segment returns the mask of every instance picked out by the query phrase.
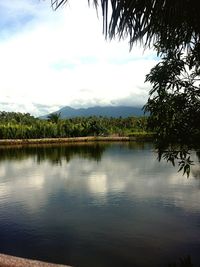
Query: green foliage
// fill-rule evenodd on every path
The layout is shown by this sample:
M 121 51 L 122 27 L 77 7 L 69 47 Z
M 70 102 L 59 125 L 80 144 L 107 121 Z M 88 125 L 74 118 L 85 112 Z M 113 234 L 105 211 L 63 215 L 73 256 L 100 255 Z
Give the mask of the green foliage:
M 20 124 L 31 125 L 36 119 L 28 113 L 23 113 L 17 112 L 19 113 L 14 112 L 10 112 L 0 111 L 0 122 L 6 124 L 10 123 L 15 124 L 13 123 Z
M 122 118 L 90 117 L 88 118 L 80 117 L 69 119 L 61 120 L 59 116 L 52 116 L 47 120 L 43 120 L 37 119 L 33 117 L 28 114 L 14 113 L 6 113 L 6 117 L 2 111 L 0 114 L 3 113 L 2 118 L 0 115 L 0 139 L 14 139 L 55 138 L 70 137 L 93 136 L 109 136 L 107 135 L 125 136 L 140 132 L 144 133 L 146 129 L 146 117 L 137 118 L 136 117 Z M 17 122 L 16 117 L 20 118 Z
M 54 123 L 58 123 L 60 119 L 61 113 L 60 112 L 58 113 L 52 113 L 48 115 L 48 120 Z
M 190 168 L 193 163 L 190 157 L 190 150 L 199 148 L 200 142 L 200 88 L 199 84 L 200 78 L 199 62 L 193 63 L 193 51 L 189 51 L 187 53 L 176 50 L 168 51 L 164 50 L 161 61 L 156 65 L 146 77 L 146 81 L 151 83 L 152 87 L 148 101 L 144 108 L 150 115 L 148 118 L 148 129 L 156 133 L 156 143 L 159 155 L 159 161 L 162 157 L 174 165 L 177 161 L 179 166 L 179 171 L 181 171 L 189 177 Z
M 192 146 L 199 143 L 200 137 L 200 98 L 199 75 L 199 70 L 197 66 L 190 68 L 190 56 L 183 53 L 168 52 L 164 54 L 162 61 L 155 66 L 147 76 L 146 80 L 152 84 L 152 88 L 149 99 L 145 107 L 146 111 L 150 112 L 150 116 L 148 120 L 148 125 L 150 129 L 156 131 L 158 139 L 162 142 L 163 140 L 167 143 L 173 143 L 186 144 Z

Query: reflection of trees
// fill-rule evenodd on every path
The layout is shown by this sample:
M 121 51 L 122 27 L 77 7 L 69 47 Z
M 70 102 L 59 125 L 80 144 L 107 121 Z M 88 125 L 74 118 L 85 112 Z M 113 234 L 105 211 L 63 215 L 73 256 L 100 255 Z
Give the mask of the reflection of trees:
M 139 150 L 137 149 L 142 150 L 149 148 L 152 148 L 153 146 L 153 144 L 152 143 L 144 142 L 128 142 L 128 148 L 134 150 Z
M 158 157 L 158 161 L 164 160 L 165 161 L 169 162 L 174 166 L 178 167 L 178 171 L 184 172 L 183 173 L 183 175 L 186 174 L 188 178 L 191 170 L 193 177 L 200 179 L 200 150 L 195 149 L 187 146 L 181 145 L 183 146 L 177 145 L 172 145 L 167 144 L 166 146 L 160 143 L 156 143 L 140 142 L 130 142 L 126 144 L 128 148 L 133 150 L 137 150 L 152 149 L 152 148 L 156 149 Z M 194 159 L 196 154 L 198 161 Z M 194 164 L 194 168 L 190 168 L 193 166 Z
M 60 145 L 30 146 L 18 147 L 0 148 L 0 161 L 9 160 L 23 160 L 29 157 L 35 157 L 38 163 L 47 160 L 54 164 L 61 164 L 62 159 L 65 159 L 68 163 L 74 156 L 78 156 L 82 158 L 85 158 L 97 161 L 100 161 L 103 153 L 111 144 L 105 143 L 100 144 L 96 143 L 94 144 L 76 144 Z
M 200 161 L 200 150 L 197 150 L 196 152 L 196 156 L 197 156 L 199 163 Z
M 61 165 L 63 158 L 67 163 L 74 157 L 86 158 L 91 160 L 100 161 L 103 153 L 110 147 L 117 144 L 111 142 L 107 143 L 101 142 L 95 143 L 79 143 L 59 145 L 34 145 L 20 146 L 0 147 L 0 161 L 11 160 L 18 161 L 26 159 L 29 157 L 34 157 L 38 163 L 41 163 L 42 161 L 49 160 L 52 164 Z M 164 160 L 168 162 L 171 162 L 173 166 L 178 166 L 179 170 L 188 176 L 189 176 L 190 172 L 192 173 L 195 178 L 200 178 L 200 164 L 195 164 L 191 171 L 191 167 L 194 163 L 193 162 L 194 153 L 193 153 L 185 147 L 171 146 L 170 150 L 167 146 L 166 150 L 164 146 L 156 146 L 159 161 Z M 131 150 L 139 150 L 150 149 L 155 148 L 152 143 L 144 142 L 125 142 L 121 143 L 118 143 L 119 146 L 126 147 Z M 199 162 L 200 162 L 200 150 L 196 150 L 196 155 Z
M 172 267 L 194 267 L 193 263 L 192 262 L 191 258 L 189 255 L 184 257 L 179 258 L 179 260 L 173 263 L 171 263 L 167 266 Z
M 49 160 L 53 163 L 57 164 L 61 164 L 61 159 L 65 159 L 68 163 L 73 157 L 78 156 L 82 158 L 86 158 L 97 161 L 100 161 L 103 153 L 110 147 L 116 144 L 123 147 L 126 147 L 131 150 L 143 150 L 147 148 L 152 148 L 152 143 L 140 142 L 110 142 L 99 142 L 95 143 L 78 143 L 58 145 L 54 144 L 48 145 L 34 145 L 20 146 L 0 147 L 0 161 L 7 160 L 23 160 L 29 157 L 35 157 L 38 163 L 39 163 L 45 160 Z
M 192 172 L 193 177 L 197 179 L 200 179 L 200 165 L 199 168 L 192 169 L 191 174 Z
M 192 167 L 192 174 L 194 178 L 199 179 L 200 179 L 200 150 L 198 150 L 197 152 L 196 150 L 196 154 L 199 164 L 195 166 L 194 167 L 193 169 Z

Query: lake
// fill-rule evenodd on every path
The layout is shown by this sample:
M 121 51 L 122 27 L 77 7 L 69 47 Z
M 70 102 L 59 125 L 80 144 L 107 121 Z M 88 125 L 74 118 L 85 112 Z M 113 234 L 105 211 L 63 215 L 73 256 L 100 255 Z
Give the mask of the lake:
M 17 256 L 83 267 L 119 267 L 167 266 L 181 257 L 191 256 L 193 263 L 200 264 L 200 170 L 197 165 L 193 168 L 189 178 L 179 173 L 170 163 L 157 161 L 157 155 L 150 143 L 125 143 L 80 144 L 57 146 L 34 146 L 18 148 L 0 148 L 0 252 Z

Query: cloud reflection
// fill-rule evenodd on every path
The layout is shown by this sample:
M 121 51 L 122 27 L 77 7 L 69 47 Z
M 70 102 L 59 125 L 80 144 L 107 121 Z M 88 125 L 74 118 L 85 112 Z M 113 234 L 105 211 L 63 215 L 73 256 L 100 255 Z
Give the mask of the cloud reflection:
M 0 222 L 1 250 L 7 249 L 7 253 L 12 250 L 25 257 L 32 257 L 40 255 L 42 260 L 57 261 L 62 259 L 61 263 L 79 266 L 84 262 L 84 266 L 95 266 L 96 261 L 102 266 L 164 266 L 168 258 L 175 254 L 181 256 L 183 252 L 188 251 L 195 246 L 199 248 L 199 213 L 200 199 L 199 180 L 192 176 L 188 179 L 180 173 L 176 173 L 176 169 L 165 162 L 158 162 L 151 146 L 141 144 L 113 144 L 98 148 L 98 153 L 94 153 L 95 147 L 86 145 L 77 147 L 69 146 L 37 149 L 29 148 L 17 151 L 14 156 L 14 151 L 1 151 L 0 158 Z M 196 254 L 192 249 L 192 257 Z M 200 255 L 198 250 L 196 255 Z M 59 160 L 60 164 L 56 164 Z M 19 248 L 16 244 L 20 244 Z
M 98 197 L 98 194 L 104 194 L 104 195 L 108 192 L 107 179 L 107 175 L 104 173 L 92 173 L 88 178 L 88 188 L 89 192 L 93 193 L 94 194 Z
M 179 173 L 166 162 L 157 163 L 156 154 L 150 149 L 134 149 L 130 150 L 127 146 L 121 147 L 116 145 L 107 148 L 100 161 L 96 162 L 90 158 L 85 158 L 83 154 L 73 154 L 73 157 L 67 163 L 61 154 L 57 153 L 60 157 L 61 165 L 56 165 L 46 160 L 39 163 L 36 161 L 34 156 L 29 157 L 20 161 L 8 161 L 10 160 L 1 161 L 0 168 L 0 202 L 14 202 L 27 207 L 27 209 L 35 209 L 48 204 L 52 195 L 57 195 L 61 193 L 77 195 L 81 194 L 85 196 L 99 199 L 100 196 L 104 203 L 107 196 L 114 194 L 124 195 L 128 198 L 133 199 L 137 199 L 137 201 L 158 201 L 164 205 L 170 205 L 178 207 L 191 212 L 199 210 L 200 198 L 199 181 L 192 176 L 188 179 Z

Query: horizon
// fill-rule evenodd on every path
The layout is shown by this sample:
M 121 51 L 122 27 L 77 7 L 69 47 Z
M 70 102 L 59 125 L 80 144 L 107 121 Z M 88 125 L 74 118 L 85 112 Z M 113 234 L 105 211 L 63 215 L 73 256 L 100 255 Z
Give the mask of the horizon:
M 110 107 L 116 108 L 114 107 L 119 108 L 130 108 L 141 109 L 142 111 L 143 107 L 142 105 L 129 106 L 121 105 L 113 105 L 99 106 L 95 105 L 97 106 L 81 107 L 76 107 L 74 108 L 70 106 L 64 106 L 59 109 L 46 114 L 37 116 L 30 114 L 30 112 L 18 112 L 24 114 L 26 114 L 27 113 L 35 117 L 44 117 L 49 115 L 50 114 L 58 113 L 59 112 L 63 109 L 69 108 L 75 110 L 79 110 L 84 109 L 84 110 L 96 108 L 112 108 Z M 19 111 L 12 111 L 0 110 L 0 112 L 16 112 L 16 113 Z
M 88 6 L 87 2 L 75 0 L 54 12 L 50 5 L 50 1 L 17 0 L 0 3 L 0 51 L 1 59 L 0 68 L 2 75 L 0 82 L 0 89 L 1 95 L 0 110 L 26 113 L 27 112 L 35 116 L 41 116 L 59 109 L 66 105 L 75 108 L 86 108 L 92 106 L 122 105 L 131 106 L 139 105 L 143 106 L 147 100 L 150 85 L 144 82 L 145 76 L 158 61 L 155 51 L 135 45 L 129 53 L 129 40 L 106 40 L 102 32 L 102 21 L 100 11 L 98 19 L 95 9 Z
M 83 107 L 77 108 L 79 107 L 74 108 L 70 106 L 65 106 L 60 108 L 60 109 L 47 114 L 45 114 L 41 116 L 38 117 L 44 117 L 50 115 L 48 114 L 52 114 L 56 113 L 55 114 L 59 112 L 63 109 L 69 108 L 75 110 L 79 110 L 84 109 L 84 110 L 96 108 L 108 108 L 112 107 L 123 108 L 127 107 L 128 108 L 132 108 L 141 109 L 142 111 L 143 106 L 133 106 L 117 105 L 108 105 L 104 106 L 95 106 Z

